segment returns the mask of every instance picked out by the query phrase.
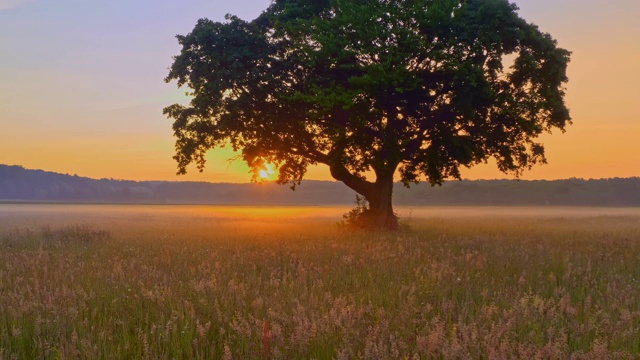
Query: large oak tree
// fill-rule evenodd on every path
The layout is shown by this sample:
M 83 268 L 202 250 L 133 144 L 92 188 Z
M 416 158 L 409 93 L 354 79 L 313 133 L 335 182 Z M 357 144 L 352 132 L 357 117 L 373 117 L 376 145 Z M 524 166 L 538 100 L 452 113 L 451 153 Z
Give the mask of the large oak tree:
M 206 151 L 230 144 L 252 168 L 259 169 L 271 162 L 279 168 L 278 183 L 299 184 L 310 164 L 327 164 L 332 176 L 366 198 L 372 226 L 394 229 L 399 224 L 391 206 L 394 177 L 407 185 L 422 180 L 438 185 L 448 178 L 460 178 L 460 166 L 469 167 L 495 157 L 499 170 L 517 175 L 537 163 L 545 163 L 544 146 L 535 140 L 544 132 L 564 128 L 571 120 L 564 102 L 564 86 L 570 53 L 558 47 L 554 39 L 517 15 L 517 6 L 505 0 L 276 0 L 256 19 L 248 22 L 229 15 L 224 23 L 201 19 L 187 36 L 176 36 L 182 47 L 165 79 L 189 87 L 192 98 L 188 106 L 173 104 L 163 110 L 173 120 L 179 173 L 185 173 L 188 165 L 195 162 L 200 170 L 204 169 Z

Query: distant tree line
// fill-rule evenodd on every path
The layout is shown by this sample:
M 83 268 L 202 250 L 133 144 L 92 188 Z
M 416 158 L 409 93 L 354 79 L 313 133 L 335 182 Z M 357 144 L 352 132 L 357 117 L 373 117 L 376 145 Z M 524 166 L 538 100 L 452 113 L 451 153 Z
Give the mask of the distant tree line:
M 592 179 L 587 180 L 574 178 L 563 180 L 536 180 L 532 181 L 500 180 L 453 181 L 446 183 L 441 187 L 427 190 L 401 189 L 399 183 L 396 196 L 398 203 L 410 205 L 552 205 L 579 206 L 640 206 L 640 177 L 628 178 Z
M 287 188 L 270 183 L 256 184 L 211 183 L 203 182 L 133 181 L 109 179 L 95 179 L 40 170 L 31 170 L 18 166 L 0 165 L 0 201 L 111 203 L 188 204 L 238 204 L 351 205 L 356 193 L 336 182 L 326 181 L 305 181 L 293 192 Z M 400 184 L 395 184 L 394 199 L 398 205 L 506 205 L 603 206 L 640 206 L 640 177 L 590 180 L 579 179 L 527 181 L 503 180 L 450 181 L 439 187 L 431 187 L 427 184 L 415 185 L 408 189 Z

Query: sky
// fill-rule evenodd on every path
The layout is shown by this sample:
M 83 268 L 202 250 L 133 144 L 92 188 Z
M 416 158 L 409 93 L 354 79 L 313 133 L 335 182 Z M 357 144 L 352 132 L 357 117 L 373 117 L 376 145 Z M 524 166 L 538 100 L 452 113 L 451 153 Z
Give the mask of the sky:
M 165 106 L 186 100 L 185 91 L 163 81 L 174 56 L 181 51 L 174 35 L 189 33 L 199 17 L 222 21 L 228 12 L 250 21 L 269 5 L 270 0 L 0 0 L 0 163 L 90 177 L 138 180 L 188 180 L 218 182 L 249 182 L 251 175 L 244 163 L 226 161 L 235 154 L 226 149 L 210 151 L 204 174 L 192 166 L 186 176 L 177 176 L 171 122 L 161 112 Z M 549 163 L 526 172 L 522 179 L 604 178 L 640 176 L 640 34 L 640 3 L 636 0 L 518 0 L 519 15 L 554 37 L 561 47 L 572 51 L 566 100 L 574 123 L 565 131 L 543 136 Z M 514 178 L 499 171 L 490 163 L 463 170 L 462 177 L 470 179 Z M 327 180 L 331 177 L 324 165 L 309 170 L 306 178 Z

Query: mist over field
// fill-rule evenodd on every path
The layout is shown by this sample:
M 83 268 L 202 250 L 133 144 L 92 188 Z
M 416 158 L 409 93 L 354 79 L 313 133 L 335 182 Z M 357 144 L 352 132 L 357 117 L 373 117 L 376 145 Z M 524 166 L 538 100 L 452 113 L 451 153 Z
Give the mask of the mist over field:
M 222 226 L 243 224 L 247 227 L 259 227 L 269 224 L 294 225 L 298 222 L 320 222 L 337 223 L 345 212 L 349 211 L 350 206 L 285 206 L 181 205 L 88 204 L 0 204 L 0 224 L 5 226 L 21 224 L 45 223 L 51 225 L 75 225 L 80 224 L 100 226 L 111 220 L 120 224 L 129 224 L 137 230 L 142 230 L 146 224 L 154 228 L 162 227 L 183 229 L 188 228 L 185 224 L 197 223 L 201 225 Z M 398 215 L 407 223 L 442 220 L 459 220 L 463 222 L 470 219 L 485 220 L 519 218 L 528 219 L 563 219 L 586 220 L 593 218 L 624 217 L 640 217 L 640 208 L 632 207 L 616 208 L 604 207 L 556 207 L 452 206 L 427 207 L 423 206 L 401 206 L 397 208 Z

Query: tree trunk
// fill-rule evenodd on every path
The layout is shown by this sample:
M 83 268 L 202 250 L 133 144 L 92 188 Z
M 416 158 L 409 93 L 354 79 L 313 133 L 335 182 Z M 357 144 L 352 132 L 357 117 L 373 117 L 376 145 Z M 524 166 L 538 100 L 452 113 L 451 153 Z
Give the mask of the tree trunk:
M 393 188 L 393 177 L 390 176 L 378 178 L 376 182 L 375 181 L 374 191 L 369 194 L 363 194 L 369 203 L 369 215 L 371 219 L 371 226 L 374 228 L 394 231 L 399 229 L 399 224 L 398 219 L 393 210 L 392 200 Z
M 339 164 L 333 164 L 330 168 L 332 176 L 337 180 L 341 181 L 350 188 L 366 198 L 369 205 L 368 210 L 361 214 L 360 225 L 366 228 L 373 229 L 389 230 L 394 231 L 399 229 L 398 217 L 394 214 L 392 203 L 393 183 L 393 175 L 394 171 L 390 170 L 385 173 L 390 175 L 382 175 L 378 172 L 376 182 L 369 182 L 352 174 L 343 166 Z

